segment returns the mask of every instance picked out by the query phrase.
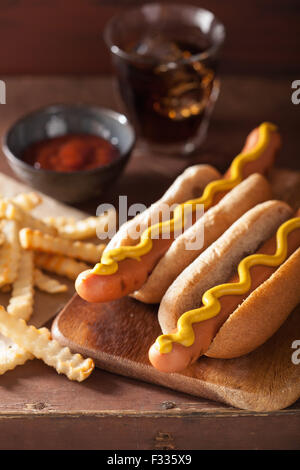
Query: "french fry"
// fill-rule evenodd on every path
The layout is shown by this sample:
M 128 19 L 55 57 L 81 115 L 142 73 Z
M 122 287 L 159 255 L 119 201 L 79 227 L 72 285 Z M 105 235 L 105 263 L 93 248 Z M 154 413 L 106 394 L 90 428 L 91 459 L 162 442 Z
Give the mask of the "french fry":
M 14 220 L 3 220 L 1 226 L 2 224 L 2 230 L 5 236 L 5 241 L 0 249 L 0 287 L 4 286 L 4 285 L 13 283 L 16 279 L 18 270 L 20 255 L 19 230 L 18 223 Z
M 77 261 L 71 258 L 59 255 L 53 255 L 45 253 L 37 252 L 35 255 L 35 265 L 40 268 L 45 270 L 59 275 L 64 276 L 72 280 L 76 280 L 77 277 L 81 272 L 90 268 L 90 266 L 82 262 Z
M 85 359 L 79 354 L 72 354 L 68 348 L 60 346 L 56 340 L 50 340 L 44 329 L 38 329 L 33 326 L 28 326 L 25 321 L 8 314 L 3 307 L 0 307 L 0 332 L 5 336 L 9 338 L 26 351 L 28 351 L 36 357 L 43 360 L 47 364 L 55 368 L 58 373 L 63 373 L 71 380 L 76 380 L 80 382 L 86 379 L 91 373 L 94 368 L 94 364 L 93 360 L 89 358 Z
M 15 343 L 8 337 L 4 336 L 0 332 L 0 375 L 2 375 L 9 370 L 13 370 L 15 368 L 19 365 L 23 365 L 26 361 L 34 359 L 34 355 L 20 346 Z M 49 341 L 51 339 L 50 330 L 44 328 L 39 329 L 44 332 L 48 337 Z
M 78 241 L 73 241 L 58 237 L 55 237 L 44 233 L 38 230 L 33 230 L 29 228 L 24 228 L 20 230 L 19 236 L 21 245 L 24 249 L 31 249 L 36 251 L 40 251 L 53 254 L 57 254 L 80 259 L 87 262 L 96 263 L 99 261 L 105 246 L 104 244 L 97 245 L 90 243 L 86 243 Z
M 105 233 L 108 224 L 112 217 L 116 218 L 115 217 L 115 211 L 107 211 L 106 213 L 99 216 L 93 216 L 80 220 L 76 220 L 75 218 L 69 217 L 60 216 L 56 217 L 47 217 L 42 220 L 49 225 L 56 227 L 59 235 L 65 238 L 76 240 L 82 240 L 95 237 L 100 233 Z
M 34 282 L 35 286 L 39 288 L 40 290 L 51 294 L 60 293 L 64 292 L 68 290 L 68 287 L 64 284 L 62 284 L 58 281 L 46 275 L 40 270 L 36 268 L 34 270 Z
M 51 335 L 49 330 L 45 328 L 37 329 L 32 326 L 28 326 L 26 322 L 31 316 L 33 309 L 34 286 L 49 293 L 66 292 L 67 286 L 43 273 L 38 267 L 75 280 L 80 273 L 90 267 L 79 259 L 92 263 L 98 262 L 106 245 L 99 245 L 77 241 L 96 236 L 96 230 L 105 230 L 107 222 L 105 216 L 97 217 L 89 217 L 83 220 L 79 221 L 71 217 L 47 217 L 41 220 L 28 213 L 43 201 L 40 195 L 34 192 L 18 194 L 12 198 L 0 198 L 0 248 L 0 292 L 12 292 L 6 312 L 0 305 L 0 375 L 35 357 L 39 358 L 56 369 L 58 373 L 64 373 L 69 379 L 81 381 L 88 377 L 94 368 L 94 362 L 90 359 L 84 359 L 78 354 L 72 354 L 68 348 L 62 348 L 56 340 L 51 340 Z
M 57 228 L 53 227 L 47 225 L 39 219 L 34 217 L 26 211 L 25 211 L 17 204 L 11 200 L 6 198 L 1 200 L 0 201 L 0 217 L 5 219 L 18 221 L 21 227 L 28 227 L 34 230 L 39 230 L 45 233 L 52 235 L 57 235 Z
M 25 211 L 30 211 L 36 207 L 40 204 L 41 204 L 42 200 L 41 196 L 38 193 L 34 192 L 31 192 L 27 193 L 21 193 L 15 196 L 11 199 L 13 203 L 17 204 L 20 207 Z
M 57 226 L 59 235 L 65 238 L 76 240 L 81 240 L 89 238 L 96 237 L 100 233 L 105 233 L 108 224 L 111 217 L 115 217 L 115 212 L 109 212 L 97 217 L 89 217 L 82 220 L 67 223 L 58 227 Z
M 28 320 L 32 313 L 33 307 L 33 297 L 34 293 L 33 286 L 33 253 L 22 250 L 19 264 L 18 275 L 13 285 L 12 297 L 11 298 L 7 310 L 9 314 L 25 320 Z M 26 361 L 35 358 L 32 354 L 12 341 L 12 340 L 0 334 L 0 374 L 4 374 L 6 371 L 14 369 L 16 366 L 24 364 Z M 46 330 L 49 338 L 50 338 L 50 332 Z
M 9 370 L 13 370 L 16 367 L 25 363 L 26 361 L 34 358 L 34 356 L 23 348 L 19 346 L 10 339 L 0 334 L 0 375 L 2 375 Z
M 80 240 L 88 238 L 91 238 L 96 236 L 97 225 L 99 225 L 99 221 L 97 217 L 90 217 L 83 220 L 71 222 L 68 223 L 59 227 L 58 230 L 59 235 L 65 238 L 76 240 Z
M 50 216 L 48 217 L 43 218 L 43 220 L 46 224 L 54 227 L 58 229 L 63 226 L 69 224 L 73 224 L 77 220 L 72 217 L 59 216 L 53 217 L 55 216 Z
M 34 295 L 33 282 L 33 274 L 34 270 L 33 259 L 33 253 L 30 251 L 26 251 L 22 250 L 21 253 L 17 277 L 13 284 L 12 293 L 7 309 L 8 313 L 19 318 L 22 318 L 27 321 L 33 313 L 33 299 Z

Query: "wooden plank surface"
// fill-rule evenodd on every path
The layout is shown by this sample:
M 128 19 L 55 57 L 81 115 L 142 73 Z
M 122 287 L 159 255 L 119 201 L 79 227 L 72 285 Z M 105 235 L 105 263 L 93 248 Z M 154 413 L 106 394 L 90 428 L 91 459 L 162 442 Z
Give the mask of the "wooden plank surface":
M 81 384 L 70 382 L 39 361 L 34 360 L 4 375 L 0 381 L 0 448 L 108 448 L 153 448 L 164 445 L 179 448 L 294 448 L 299 448 L 300 402 L 283 411 L 264 413 L 255 413 L 239 410 L 201 398 L 194 398 L 184 394 L 98 370 L 85 382 Z M 118 194 L 128 194 L 128 204 L 135 202 L 151 203 L 161 194 L 180 171 L 186 166 L 197 161 L 208 161 L 223 171 L 234 156 L 239 150 L 247 133 L 262 120 L 269 119 L 279 124 L 284 140 L 284 148 L 278 163 L 299 170 L 299 108 L 290 102 L 290 85 L 295 76 L 277 80 L 263 77 L 241 78 L 230 76 L 223 79 L 221 95 L 216 107 L 206 142 L 194 159 L 162 158 L 149 152 L 143 154 L 137 145 L 123 177 L 100 198 L 76 207 L 94 214 L 98 204 L 102 202 L 116 202 Z M 8 94 L 6 105 L 0 106 L 0 135 L 20 115 L 45 104 L 56 102 L 86 102 L 121 109 L 114 93 L 113 81 L 111 77 L 52 78 L 6 77 Z M 0 171 L 13 175 L 2 155 L 0 159 Z M 120 439 L 116 439 L 116 429 L 120 430 Z
M 84 383 L 69 382 L 39 361 L 35 360 L 2 376 L 0 386 L 0 449 L 160 449 L 164 448 L 187 449 L 299 449 L 300 403 L 280 411 L 265 413 L 244 411 L 226 406 L 209 400 L 194 398 L 184 394 L 98 370 Z

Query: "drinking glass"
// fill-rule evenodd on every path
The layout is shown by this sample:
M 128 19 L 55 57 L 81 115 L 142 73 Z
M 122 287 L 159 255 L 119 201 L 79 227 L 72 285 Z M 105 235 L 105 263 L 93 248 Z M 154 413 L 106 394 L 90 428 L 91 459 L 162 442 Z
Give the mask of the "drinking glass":
M 110 20 L 105 29 L 104 38 L 111 52 L 113 63 L 116 71 L 119 91 L 128 113 L 138 135 L 144 144 L 159 153 L 182 155 L 189 154 L 199 148 L 206 135 L 210 116 L 219 93 L 220 84 L 217 72 L 220 50 L 225 38 L 225 28 L 212 12 L 194 6 L 175 4 L 158 4 L 154 3 L 128 10 Z

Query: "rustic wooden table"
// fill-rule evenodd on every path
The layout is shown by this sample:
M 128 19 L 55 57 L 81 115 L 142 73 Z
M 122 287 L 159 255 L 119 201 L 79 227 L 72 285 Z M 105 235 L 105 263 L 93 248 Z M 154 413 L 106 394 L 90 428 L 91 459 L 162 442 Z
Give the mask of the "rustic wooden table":
M 81 384 L 71 382 L 35 359 L 0 378 L 0 449 L 9 449 L 300 449 L 300 401 L 282 411 L 267 413 L 254 413 L 231 408 L 221 404 L 193 397 L 98 370 L 85 382 Z M 128 203 L 137 202 L 150 203 L 157 198 L 184 167 L 195 162 L 208 162 L 223 170 L 239 150 L 245 137 L 252 127 L 264 120 L 271 120 L 279 125 L 284 139 L 284 147 L 277 165 L 300 169 L 299 142 L 299 107 L 291 103 L 291 81 L 300 77 L 239 77 L 225 76 L 222 82 L 222 91 L 213 116 L 207 139 L 200 152 L 194 158 L 163 158 L 148 152 L 143 154 L 137 145 L 124 175 L 100 200 L 78 205 L 80 209 L 93 213 L 100 202 L 116 202 L 119 194 L 128 194 Z M 114 91 L 112 77 L 51 78 L 7 77 L 7 105 L 0 105 L 0 135 L 19 116 L 43 105 L 58 102 L 84 102 L 120 109 Z M 1 154 L 0 171 L 13 175 Z

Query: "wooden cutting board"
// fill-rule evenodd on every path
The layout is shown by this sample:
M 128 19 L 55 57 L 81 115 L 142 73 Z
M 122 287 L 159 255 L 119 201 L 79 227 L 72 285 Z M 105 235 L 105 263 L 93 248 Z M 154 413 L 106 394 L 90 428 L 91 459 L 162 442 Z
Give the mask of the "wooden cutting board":
M 226 403 L 233 406 L 254 411 L 269 411 L 282 409 L 294 403 L 300 396 L 300 366 L 292 363 L 291 356 L 294 351 L 291 347 L 294 340 L 300 339 L 300 307 L 293 312 L 285 323 L 269 341 L 253 352 L 243 357 L 230 360 L 222 360 L 203 357 L 182 373 L 167 374 L 157 371 L 150 365 L 147 355 L 148 349 L 160 332 L 160 328 L 157 319 L 157 306 L 147 305 L 129 298 L 101 304 L 90 304 L 75 295 L 54 321 L 52 328 L 52 334 L 61 344 L 69 346 L 72 350 L 93 358 L 97 366 L 108 371 L 163 386 L 190 394 Z

